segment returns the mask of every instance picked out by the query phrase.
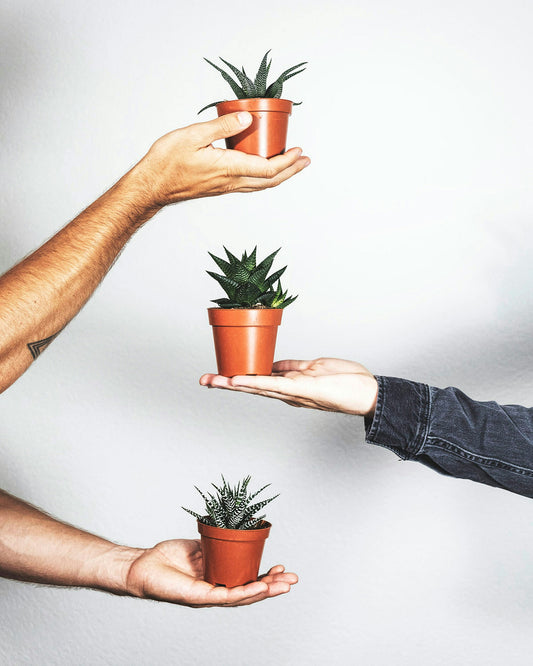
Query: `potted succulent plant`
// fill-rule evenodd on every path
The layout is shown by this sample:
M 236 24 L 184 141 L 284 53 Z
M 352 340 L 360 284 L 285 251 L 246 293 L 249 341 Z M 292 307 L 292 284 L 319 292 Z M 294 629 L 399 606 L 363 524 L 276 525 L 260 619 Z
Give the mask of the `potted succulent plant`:
M 205 58 L 208 63 L 220 72 L 225 81 L 229 84 L 237 98 L 236 100 L 215 102 L 209 104 L 202 108 L 199 113 L 215 105 L 219 116 L 238 111 L 249 111 L 253 117 L 252 124 L 243 132 L 226 139 L 226 147 L 268 158 L 285 152 L 289 116 L 293 106 L 300 104 L 281 98 L 284 82 L 305 70 L 305 61 L 286 70 L 269 86 L 267 81 L 271 64 L 269 57 L 270 49 L 264 56 L 253 80 L 247 76 L 244 67 L 240 70 L 222 58 L 219 59 L 234 73 L 236 80 L 222 68 Z
M 283 291 L 280 280 L 287 266 L 268 275 L 279 249 L 257 264 L 257 247 L 249 254 L 245 251 L 240 260 L 225 248 L 227 261 L 209 253 L 223 274 L 207 271 L 222 287 L 228 296 L 212 300 L 218 307 L 208 308 L 209 322 L 212 326 L 218 370 L 219 374 L 230 377 L 237 375 L 271 375 L 278 327 L 281 322 L 283 309 L 293 302 L 297 296 L 287 296 L 287 291 Z
M 250 495 L 247 488 L 252 477 L 248 476 L 232 488 L 223 477 L 221 487 L 212 484 L 217 494 L 209 493 L 205 494 L 195 486 L 205 502 L 206 515 L 201 515 L 185 507 L 181 507 L 197 519 L 198 530 L 201 536 L 201 544 L 204 560 L 204 579 L 211 584 L 232 587 L 245 584 L 257 580 L 265 540 L 269 535 L 271 524 L 264 520 L 265 515 L 257 516 L 253 515 L 278 496 L 252 503 L 257 496 L 271 484 L 266 485 Z

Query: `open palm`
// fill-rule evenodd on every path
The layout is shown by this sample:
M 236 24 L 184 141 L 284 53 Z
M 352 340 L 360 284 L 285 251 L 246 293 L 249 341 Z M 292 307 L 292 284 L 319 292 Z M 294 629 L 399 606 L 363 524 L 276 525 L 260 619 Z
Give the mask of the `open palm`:
M 229 378 L 213 374 L 206 374 L 201 377 L 200 384 L 214 388 L 219 388 L 251 393 L 282 400 L 290 405 L 330 411 L 335 411 L 358 415 L 371 415 L 375 408 L 377 389 L 377 382 L 373 375 L 363 366 L 356 362 L 332 358 L 321 358 L 314 360 L 285 360 L 274 363 L 272 376 L 238 376 Z
M 273 566 L 268 573 L 255 582 L 232 588 L 228 588 L 211 585 L 203 580 L 204 568 L 203 557 L 199 540 L 176 539 L 162 542 L 150 549 L 146 550 L 131 564 L 127 578 L 127 586 L 131 595 L 193 607 L 246 605 L 288 592 L 298 579 L 294 573 L 285 573 L 283 565 Z

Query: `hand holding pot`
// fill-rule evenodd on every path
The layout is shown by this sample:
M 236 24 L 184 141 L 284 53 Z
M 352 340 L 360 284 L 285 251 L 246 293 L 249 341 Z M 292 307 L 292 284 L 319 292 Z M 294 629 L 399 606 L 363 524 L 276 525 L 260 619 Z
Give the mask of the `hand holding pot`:
M 303 157 L 301 149 L 294 148 L 281 155 L 267 159 L 254 155 L 248 155 L 239 151 L 216 148 L 211 145 L 213 141 L 230 137 L 244 131 L 252 122 L 252 115 L 247 112 L 229 114 L 211 121 L 196 124 L 170 132 L 156 141 L 147 154 L 130 173 L 137 178 L 139 189 L 147 193 L 155 209 L 166 205 L 189 199 L 218 195 L 231 192 L 251 192 L 276 186 L 300 171 L 310 163 L 309 158 Z
M 204 562 L 199 540 L 190 540 L 178 539 L 163 542 L 150 549 L 142 551 L 129 567 L 126 579 L 127 592 L 133 596 L 169 602 L 192 607 L 223 606 L 234 606 L 247 605 L 288 592 L 291 586 L 299 580 L 295 573 L 285 573 L 283 566 L 279 565 L 273 567 L 257 581 L 244 585 L 230 588 L 213 586 L 203 580 Z
M 373 415 L 376 403 L 378 386 L 375 377 L 363 366 L 356 362 L 331 358 L 322 358 L 314 360 L 303 361 L 297 360 L 285 360 L 274 363 L 272 376 L 236 376 L 230 378 L 212 374 L 205 374 L 200 379 L 200 385 L 256 394 L 281 400 L 293 406 L 365 416 Z

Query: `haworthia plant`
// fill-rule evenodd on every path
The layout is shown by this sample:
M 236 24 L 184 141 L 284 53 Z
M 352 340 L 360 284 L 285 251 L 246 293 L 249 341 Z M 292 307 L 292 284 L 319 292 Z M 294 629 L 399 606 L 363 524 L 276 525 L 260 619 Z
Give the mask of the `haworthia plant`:
M 206 515 L 201 515 L 189 509 L 181 507 L 199 521 L 205 524 L 221 528 L 245 530 L 260 528 L 266 515 L 257 516 L 253 515 L 261 510 L 264 506 L 279 496 L 279 494 L 267 499 L 252 503 L 255 498 L 271 484 L 266 485 L 255 492 L 250 494 L 247 489 L 252 476 L 246 477 L 232 488 L 222 475 L 222 484 L 218 486 L 212 483 L 216 493 L 209 492 L 204 494 L 199 488 L 195 487 L 205 501 Z
M 212 301 L 222 308 L 285 308 L 295 300 L 298 296 L 287 296 L 287 291 L 283 291 L 281 284 L 280 277 L 286 271 L 286 266 L 268 275 L 279 249 L 274 252 L 257 264 L 257 247 L 249 254 L 245 251 L 240 260 L 224 247 L 227 257 L 227 261 L 210 253 L 209 254 L 224 274 L 218 274 L 211 271 L 206 272 L 219 283 L 227 294 L 227 298 L 219 298 Z
M 302 62 L 286 70 L 272 83 L 268 86 L 267 81 L 272 60 L 269 60 L 270 49 L 264 56 L 261 62 L 258 70 L 253 80 L 247 76 L 243 66 L 240 71 L 239 69 L 221 57 L 219 58 L 229 69 L 235 77 L 235 79 L 225 70 L 206 58 L 204 58 L 207 62 L 219 72 L 223 78 L 230 86 L 237 99 L 258 98 L 281 98 L 283 90 L 283 84 L 289 79 L 305 70 L 304 66 L 308 62 Z M 204 106 L 199 113 L 220 103 L 220 100 Z M 301 102 L 292 104 L 297 105 L 301 104 Z

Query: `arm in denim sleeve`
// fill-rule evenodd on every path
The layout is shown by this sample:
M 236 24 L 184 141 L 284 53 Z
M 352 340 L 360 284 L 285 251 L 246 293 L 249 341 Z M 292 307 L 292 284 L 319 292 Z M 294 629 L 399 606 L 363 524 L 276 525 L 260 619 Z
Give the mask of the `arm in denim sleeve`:
M 459 390 L 452 387 L 441 389 L 403 379 L 378 376 L 378 396 L 374 418 L 365 420 L 367 441 L 391 449 L 403 459 L 418 461 L 443 474 L 480 482 L 533 498 L 533 409 L 515 405 L 500 405 L 494 402 L 479 402 L 471 399 Z

